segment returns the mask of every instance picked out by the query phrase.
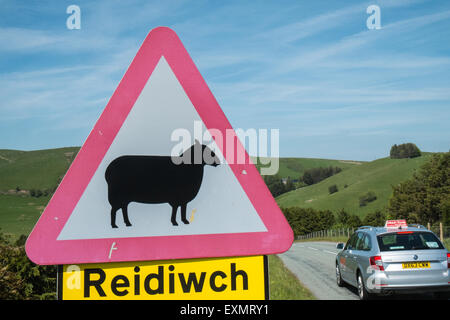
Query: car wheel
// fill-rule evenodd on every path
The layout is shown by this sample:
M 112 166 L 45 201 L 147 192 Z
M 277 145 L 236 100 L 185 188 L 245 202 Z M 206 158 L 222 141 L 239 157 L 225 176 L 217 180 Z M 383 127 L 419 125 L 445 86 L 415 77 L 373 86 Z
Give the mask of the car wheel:
M 343 287 L 344 285 L 344 284 L 341 274 L 339 266 L 339 264 L 336 264 L 336 280 L 337 284 L 339 287 Z
M 360 272 L 358 272 L 357 279 L 357 285 L 358 293 L 360 300 L 367 300 L 371 299 L 371 295 L 366 289 L 363 278 Z

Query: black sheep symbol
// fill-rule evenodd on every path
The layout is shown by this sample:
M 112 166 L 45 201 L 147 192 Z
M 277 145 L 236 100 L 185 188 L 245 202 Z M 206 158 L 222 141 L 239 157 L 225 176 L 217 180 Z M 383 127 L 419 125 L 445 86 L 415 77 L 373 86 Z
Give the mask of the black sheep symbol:
M 108 184 L 108 200 L 111 206 L 111 228 L 117 228 L 116 221 L 117 210 L 121 209 L 126 226 L 131 226 L 128 215 L 127 206 L 132 202 L 151 204 L 167 203 L 172 207 L 171 222 L 173 226 L 177 226 L 176 217 L 178 207 L 181 207 L 181 219 L 185 225 L 190 223 L 186 218 L 186 210 L 187 204 L 196 197 L 201 186 L 205 165 L 218 166 L 220 161 L 211 149 L 201 144 L 196 140 L 194 144 L 178 157 L 166 156 L 148 156 L 126 155 L 117 158 L 110 163 L 105 172 L 105 178 Z

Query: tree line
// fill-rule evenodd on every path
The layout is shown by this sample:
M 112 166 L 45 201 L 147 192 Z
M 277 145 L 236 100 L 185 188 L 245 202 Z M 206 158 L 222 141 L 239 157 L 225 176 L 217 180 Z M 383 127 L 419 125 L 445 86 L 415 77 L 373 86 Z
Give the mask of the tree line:
M 281 178 L 277 175 L 267 175 L 263 178 L 266 185 L 274 198 L 282 194 L 296 189 L 296 186 L 294 182 L 288 177 L 284 183 L 282 178 Z
M 362 219 L 358 215 L 352 214 L 343 209 L 342 209 L 335 213 L 329 210 L 318 210 L 310 208 L 291 207 L 287 208 L 281 208 L 288 222 L 293 230 L 295 236 L 304 235 L 314 232 L 323 230 L 347 228 L 357 228 L 363 225 L 379 226 L 383 226 L 387 218 L 386 213 L 378 210 L 368 214 Z
M 313 168 L 305 170 L 305 171 L 300 179 L 301 181 L 307 185 L 310 185 L 315 184 L 342 171 L 341 167 L 336 167 L 330 166 L 328 167 L 321 167 Z
M 421 152 L 419 148 L 413 143 L 407 143 L 398 145 L 394 144 L 391 148 L 390 153 L 390 158 L 394 159 L 413 158 L 421 156 Z
M 282 178 L 277 175 L 268 175 L 264 176 L 264 181 L 271 193 L 274 198 L 282 194 L 290 191 L 299 188 L 310 185 L 315 184 L 329 177 L 342 171 L 342 169 L 338 167 L 331 167 L 320 167 L 308 169 L 304 171 L 303 175 L 299 177 L 299 179 L 295 181 L 288 177 L 283 180 Z
M 393 194 L 389 201 L 388 208 L 389 215 L 396 219 L 407 219 L 408 222 L 426 225 L 428 223 L 433 224 L 437 222 L 442 222 L 446 225 L 450 225 L 450 152 L 435 154 L 414 174 L 412 178 L 398 185 L 393 187 Z

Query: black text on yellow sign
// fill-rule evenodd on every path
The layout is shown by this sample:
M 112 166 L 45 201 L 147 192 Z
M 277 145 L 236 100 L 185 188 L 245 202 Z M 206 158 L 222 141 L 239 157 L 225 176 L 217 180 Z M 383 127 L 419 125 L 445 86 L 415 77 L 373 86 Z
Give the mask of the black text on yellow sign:
M 162 300 L 260 300 L 267 299 L 268 293 L 267 256 L 250 256 L 248 257 L 216 258 L 181 260 L 141 262 L 130 262 L 97 264 L 63 265 L 59 273 L 58 288 L 59 299 L 67 300 L 118 300 L 122 299 L 145 300 L 149 299 Z

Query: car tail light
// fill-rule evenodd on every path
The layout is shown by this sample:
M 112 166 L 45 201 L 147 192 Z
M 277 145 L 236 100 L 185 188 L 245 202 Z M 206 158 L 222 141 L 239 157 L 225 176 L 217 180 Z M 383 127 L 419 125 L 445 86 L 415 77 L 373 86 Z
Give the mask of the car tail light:
M 450 253 L 447 253 L 447 261 L 448 269 L 450 269 Z
M 384 267 L 383 265 L 381 256 L 373 256 L 369 259 L 371 267 L 377 270 L 384 271 Z

